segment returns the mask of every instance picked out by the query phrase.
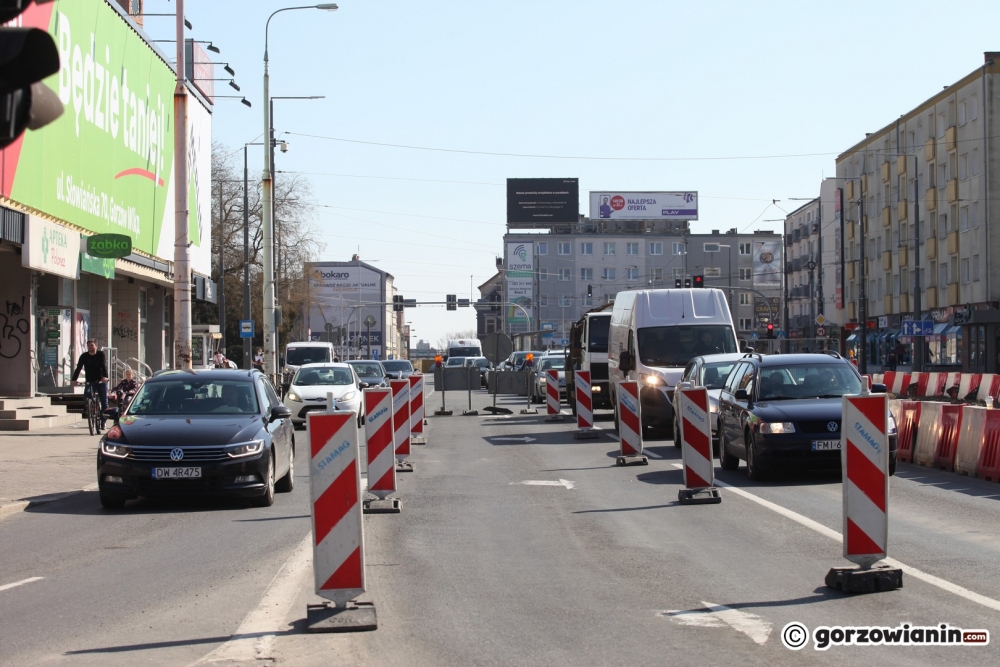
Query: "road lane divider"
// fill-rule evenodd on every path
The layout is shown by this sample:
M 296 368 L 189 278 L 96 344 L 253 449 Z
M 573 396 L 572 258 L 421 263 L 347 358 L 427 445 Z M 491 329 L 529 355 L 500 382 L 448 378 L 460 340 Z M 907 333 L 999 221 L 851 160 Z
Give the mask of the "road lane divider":
M 545 372 L 546 388 L 546 398 L 547 416 L 545 420 L 549 422 L 562 421 L 559 381 L 558 376 L 559 371 L 555 369 L 550 369 Z
M 680 419 L 680 434 L 685 488 L 678 491 L 678 500 L 683 504 L 721 504 L 721 497 L 714 485 L 714 462 L 712 453 L 708 390 L 704 387 L 695 387 L 688 383 L 680 383 L 674 394 L 676 408 L 675 419 Z
M 44 579 L 44 577 L 31 577 L 20 581 L 7 584 L 3 585 L 0 585 L 0 592 L 11 589 L 19 587 L 23 585 Z
M 427 443 L 424 433 L 424 427 L 426 423 L 424 417 L 424 388 L 423 375 L 414 374 L 409 377 L 410 390 L 409 394 L 410 398 L 410 440 L 412 445 L 426 445 Z M 432 389 L 428 395 L 433 394 Z
M 390 386 L 392 393 L 393 425 L 394 429 L 393 441 L 396 463 L 396 472 L 413 472 L 413 464 L 409 461 L 410 451 L 410 431 L 411 425 L 410 416 L 410 383 L 408 379 L 390 380 Z
M 401 499 L 390 496 L 397 491 L 394 449 L 394 440 L 392 390 L 388 388 L 369 388 L 364 390 L 365 412 L 365 439 L 367 444 L 369 488 L 369 492 L 376 496 L 377 500 L 364 500 L 363 505 L 363 513 L 399 513 L 401 509 Z
M 643 453 L 642 425 L 641 421 L 638 383 L 634 381 L 619 381 L 617 394 L 618 406 L 618 429 L 620 444 L 620 454 L 616 459 L 616 465 L 620 466 L 635 465 L 648 465 L 648 459 Z
M 591 375 L 591 371 L 566 371 L 574 373 L 575 396 L 570 399 L 575 401 L 577 422 L 577 430 L 573 433 L 574 440 L 595 439 L 599 438 L 598 430 L 594 426 Z

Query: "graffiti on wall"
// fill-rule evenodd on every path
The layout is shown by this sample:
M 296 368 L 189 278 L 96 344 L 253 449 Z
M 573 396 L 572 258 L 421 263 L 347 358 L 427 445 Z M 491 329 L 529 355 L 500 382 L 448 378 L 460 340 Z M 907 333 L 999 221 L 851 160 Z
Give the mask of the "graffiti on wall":
M 114 341 L 123 341 L 138 342 L 138 327 L 135 313 L 127 311 L 119 311 L 116 315 L 115 320 L 115 324 L 112 328 L 112 337 Z
M 21 336 L 26 336 L 29 332 L 29 323 L 24 310 L 26 297 L 22 296 L 20 301 L 6 301 L 4 309 L 0 314 L 0 357 L 10 359 L 14 358 L 19 355 L 24 347 Z

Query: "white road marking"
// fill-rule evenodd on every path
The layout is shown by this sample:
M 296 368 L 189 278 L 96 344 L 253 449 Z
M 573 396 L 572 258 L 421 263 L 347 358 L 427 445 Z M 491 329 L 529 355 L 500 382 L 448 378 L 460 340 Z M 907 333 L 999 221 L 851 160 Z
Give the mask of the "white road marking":
M 44 577 L 32 577 L 20 581 L 4 585 L 0 585 L 0 591 L 11 589 L 30 583 L 44 579 Z
M 706 627 L 723 627 L 728 626 L 746 635 L 756 643 L 762 646 L 768 640 L 772 624 L 758 616 L 722 605 L 717 605 L 709 602 L 701 601 L 705 608 L 692 610 L 660 612 L 660 615 L 676 621 L 683 625 Z
M 882 562 L 891 566 L 900 568 L 909 575 L 939 588 L 996 611 L 1000 611 L 1000 601 L 980 594 L 958 585 L 903 563 L 893 558 L 886 558 Z M 716 485 L 728 489 L 732 492 L 756 503 L 819 533 L 837 542 L 842 543 L 842 534 L 826 526 L 782 506 L 766 500 L 735 486 L 716 480 Z M 683 465 L 674 463 L 675 468 L 682 469 Z
M 495 437 L 491 439 L 499 441 L 517 441 L 526 443 L 535 441 L 535 439 L 527 436 L 523 436 L 519 437 Z
M 575 482 L 562 479 L 557 481 L 549 480 L 528 480 L 520 482 L 511 482 L 510 485 L 548 486 L 561 486 L 567 489 L 573 489 L 575 486 Z

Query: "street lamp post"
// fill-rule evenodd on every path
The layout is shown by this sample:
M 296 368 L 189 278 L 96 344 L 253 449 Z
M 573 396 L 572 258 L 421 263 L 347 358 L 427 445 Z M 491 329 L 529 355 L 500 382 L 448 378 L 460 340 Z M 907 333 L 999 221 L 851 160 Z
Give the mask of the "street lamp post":
M 174 367 L 190 369 L 192 365 L 192 348 L 191 276 L 188 219 L 188 173 L 186 65 L 186 45 L 184 37 L 184 0 L 176 0 L 176 82 L 174 96 L 174 156 L 175 210 L 174 271 Z
M 277 383 L 277 346 L 275 312 L 276 299 L 274 277 L 274 247 L 272 209 L 273 189 L 271 166 L 271 153 L 269 149 L 264 156 L 264 168 L 262 178 L 262 234 L 263 266 L 263 320 L 265 359 L 265 373 Z M 269 144 L 272 138 L 272 132 L 270 116 L 268 35 L 270 21 L 276 14 L 287 11 L 303 9 L 320 9 L 334 12 L 339 6 L 334 3 L 323 3 L 315 5 L 288 7 L 276 10 L 269 17 L 265 25 L 265 42 L 263 88 L 264 134 Z M 178 0 L 178 16 L 181 16 L 182 0 Z M 179 44 L 178 51 L 179 64 L 183 49 Z M 180 191 L 186 192 L 186 188 L 176 188 Z

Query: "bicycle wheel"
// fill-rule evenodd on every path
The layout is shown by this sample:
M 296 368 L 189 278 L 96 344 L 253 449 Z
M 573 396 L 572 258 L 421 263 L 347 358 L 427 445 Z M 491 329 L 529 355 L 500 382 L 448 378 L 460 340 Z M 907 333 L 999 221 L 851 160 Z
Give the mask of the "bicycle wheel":
M 100 433 L 99 426 L 99 405 L 93 396 L 86 400 L 85 407 L 87 413 L 88 425 L 90 433 L 92 436 Z

